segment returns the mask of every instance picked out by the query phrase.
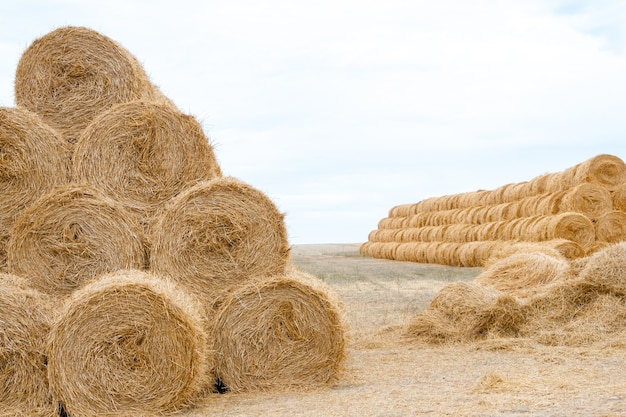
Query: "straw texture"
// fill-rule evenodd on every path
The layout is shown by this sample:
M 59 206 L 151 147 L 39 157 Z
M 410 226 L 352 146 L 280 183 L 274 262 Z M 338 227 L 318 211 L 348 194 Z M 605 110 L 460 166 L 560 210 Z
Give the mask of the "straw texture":
M 10 230 L 18 216 L 40 196 L 54 188 L 64 184 L 68 181 L 69 166 L 69 148 L 59 135 L 48 126 L 35 114 L 25 109 L 0 107 L 0 267 L 0 271 L 7 271 L 6 248 Z
M 28 286 L 24 279 L 0 272 L 0 410 L 12 410 L 18 415 L 21 411 L 26 415 L 36 415 L 35 410 L 44 411 L 52 408 L 48 387 L 48 381 L 46 371 L 46 350 L 45 341 L 50 329 L 52 309 L 51 301 L 44 295 Z

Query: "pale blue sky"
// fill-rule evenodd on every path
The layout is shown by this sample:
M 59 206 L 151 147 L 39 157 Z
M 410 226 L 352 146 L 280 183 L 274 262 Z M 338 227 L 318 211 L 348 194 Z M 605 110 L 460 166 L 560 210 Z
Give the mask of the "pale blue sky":
M 0 106 L 13 106 L 13 78 L 20 54 L 33 40 L 62 25 L 78 25 L 93 28 L 122 44 L 141 61 L 150 77 L 180 109 L 199 118 L 214 146 L 224 173 L 237 177 L 267 193 L 285 214 L 291 243 L 362 243 L 392 206 L 440 195 L 491 188 L 563 169 L 604 152 L 626 159 L 626 1 L 495 0 L 395 0 L 245 1 L 63 0 L 0 2 Z

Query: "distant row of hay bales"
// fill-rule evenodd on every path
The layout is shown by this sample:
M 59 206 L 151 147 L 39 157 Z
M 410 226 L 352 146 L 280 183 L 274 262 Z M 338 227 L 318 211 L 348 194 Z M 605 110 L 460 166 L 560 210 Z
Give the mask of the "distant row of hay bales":
M 541 251 L 537 247 L 510 253 L 491 262 L 473 281 L 450 283 L 437 293 L 427 308 L 413 317 L 407 325 L 406 336 L 413 341 L 433 344 L 450 343 L 461 343 L 496 340 L 528 340 L 547 345 L 585 346 L 620 339 L 624 334 L 623 320 L 626 313 L 626 242 L 611 244 L 589 256 L 572 261 L 554 254 Z
M 337 379 L 345 357 L 345 323 L 340 300 L 322 281 L 292 267 L 284 216 L 265 193 L 240 180 L 223 175 L 209 141 L 195 117 L 183 114 L 152 84 L 135 57 L 111 39 L 84 27 L 62 27 L 40 38 L 27 48 L 19 62 L 15 83 L 16 108 L 0 108 L 0 321 L 6 326 L 0 338 L 0 410 L 13 415 L 166 415 L 204 400 L 218 388 L 235 392 L 283 389 L 311 389 L 330 384 Z
M 561 172 L 541 175 L 527 182 L 508 184 L 493 190 L 483 190 L 427 199 L 414 204 L 408 204 L 392 207 L 388 216 L 380 220 L 377 229 L 369 233 L 368 240 L 359 248 L 362 254 L 373 257 L 420 262 L 433 262 L 458 266 L 482 266 L 492 249 L 507 241 L 547 242 L 557 240 L 567 240 L 583 248 L 582 254 L 590 253 L 610 243 L 618 242 L 626 238 L 626 164 L 617 156 L 601 154 Z M 442 250 L 437 255 L 430 254 L 436 247 Z M 472 252 L 475 256 L 458 254 Z

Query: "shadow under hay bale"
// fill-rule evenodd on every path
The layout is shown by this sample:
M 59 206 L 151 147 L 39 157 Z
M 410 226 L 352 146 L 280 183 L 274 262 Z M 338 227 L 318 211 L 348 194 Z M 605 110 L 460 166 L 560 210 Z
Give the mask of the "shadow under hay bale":
M 69 148 L 59 135 L 48 126 L 35 114 L 25 109 L 0 107 L 0 191 L 0 260 L 0 271 L 6 271 L 6 246 L 9 236 L 9 231 L 16 219 L 24 209 L 34 202 L 37 198 L 54 188 L 66 183 L 69 177 Z
M 405 334 L 409 339 L 430 343 L 439 343 L 462 342 L 497 337 L 516 337 L 525 319 L 521 305 L 516 298 L 502 293 L 492 287 L 484 286 L 474 282 L 464 282 L 460 281 L 449 284 L 442 288 L 435 296 L 428 307 L 412 319 Z
M 27 278 L 32 286 L 42 292 L 58 296 L 67 296 L 82 285 L 104 273 L 127 268 L 142 269 L 146 263 L 144 239 L 138 221 L 125 210 L 121 205 L 90 186 L 70 184 L 50 192 L 40 198 L 21 214 L 12 228 L 9 241 L 7 245 L 8 269 L 11 273 Z
M 221 171 L 212 148 L 199 123 L 194 117 L 181 113 L 170 105 L 136 101 L 117 105 L 97 117 L 82 133 L 74 151 L 72 176 L 74 181 L 89 183 L 101 189 L 128 207 L 149 217 L 160 205 L 196 182 L 221 176 Z
M 62 405 L 69 416 L 132 415 L 162 415 L 186 408 L 193 404 L 213 383 L 211 376 L 212 352 L 208 349 L 205 325 L 201 306 L 183 290 L 170 282 L 140 271 L 119 271 L 107 275 L 75 292 L 60 309 L 54 322 L 49 337 L 49 353 L 48 376 L 53 399 Z
M 18 63 L 15 78 L 15 99 L 17 104 L 37 113 L 52 127 L 56 129 L 69 143 L 75 143 L 83 129 L 100 113 L 107 110 L 113 105 L 141 99 L 165 102 L 170 102 L 149 79 L 141 65 L 133 55 L 113 40 L 89 28 L 68 26 L 59 28 L 35 40 L 23 53 Z
M 514 253 L 492 262 L 476 277 L 475 281 L 480 284 L 493 287 L 502 292 L 517 297 L 527 298 L 540 291 L 546 285 L 571 278 L 570 263 L 559 254 L 553 255 L 537 251 L 525 251 Z
M 228 296 L 215 315 L 213 338 L 215 342 L 217 376 L 231 392 L 280 391 L 317 389 L 329 386 L 337 380 L 345 358 L 346 329 L 340 300 L 324 282 L 291 267 L 288 273 L 249 282 L 238 288 Z
M 189 288 L 208 302 L 219 298 L 233 287 L 247 281 L 252 277 L 280 274 L 284 272 L 289 260 L 289 243 L 284 218 L 269 197 L 259 190 L 241 181 L 228 177 L 221 177 L 210 181 L 202 182 L 186 190 L 171 200 L 156 221 L 150 241 L 151 246 L 150 269 L 159 275 L 168 276 Z
M 52 310 L 51 300 L 39 292 L 29 287 L 26 281 L 19 277 L 2 273 L 0 279 L 0 415 L 10 409 L 13 416 L 23 412 L 25 416 L 45 415 L 46 411 L 53 409 L 49 393 L 46 366 L 46 339 L 50 329 Z

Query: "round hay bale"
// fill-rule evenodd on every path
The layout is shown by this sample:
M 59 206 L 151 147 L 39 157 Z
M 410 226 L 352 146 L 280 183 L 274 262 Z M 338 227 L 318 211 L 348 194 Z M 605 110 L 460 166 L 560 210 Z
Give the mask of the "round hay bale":
M 574 170 L 573 178 L 574 184 L 579 184 L 585 182 L 595 183 L 605 187 L 610 191 L 612 191 L 621 185 L 626 182 L 626 165 L 623 160 L 616 156 L 605 154 L 599 154 L 571 168 Z
M 598 217 L 597 218 L 595 224 L 596 236 L 596 240 L 602 242 L 615 243 L 626 240 L 626 212 L 619 210 L 606 212 Z
M 60 309 L 50 331 L 48 374 L 52 396 L 71 416 L 118 415 L 161 415 L 182 409 L 194 403 L 213 383 L 210 367 L 213 359 L 213 352 L 208 348 L 207 330 L 201 306 L 181 288 L 170 282 L 140 271 L 125 270 L 106 275 L 75 292 Z
M 23 53 L 18 63 L 15 78 L 15 100 L 18 106 L 22 106 L 40 115 L 47 124 L 54 128 L 70 143 L 75 143 L 83 129 L 100 113 L 117 104 L 141 99 L 154 101 L 169 102 L 149 79 L 141 65 L 134 56 L 115 41 L 88 28 L 68 26 L 59 28 L 35 40 Z
M 0 410 L 17 409 L 33 411 L 39 408 L 47 409 L 51 407 L 46 367 L 46 338 L 50 330 L 52 310 L 51 300 L 39 292 L 29 287 L 24 279 L 13 275 L 0 273 L 0 335 Z
M 570 263 L 560 255 L 552 256 L 540 251 L 534 252 L 529 251 L 514 253 L 489 264 L 475 280 L 479 284 L 491 286 L 506 294 L 526 298 L 536 293 L 545 285 L 568 278 L 570 274 Z
M 555 239 L 564 239 L 573 241 L 585 247 L 591 245 L 595 240 L 595 229 L 591 220 L 586 216 L 580 213 L 570 212 L 565 212 L 550 216 L 541 216 L 534 222 L 528 226 L 524 240 L 539 241 L 543 241 Z
M 197 182 L 222 176 L 212 148 L 199 123 L 194 117 L 181 113 L 171 106 L 148 102 L 136 101 L 117 105 L 102 113 L 82 132 L 73 154 L 73 181 L 93 184 L 130 208 L 142 212 L 147 212 L 148 217 L 166 201 Z
M 31 204 L 39 197 L 54 188 L 68 182 L 69 176 L 69 148 L 59 135 L 48 126 L 35 114 L 25 109 L 0 107 L 0 187 L 1 191 L 0 196 L 0 271 L 6 271 L 7 266 L 6 253 L 6 245 L 9 238 L 9 232 L 15 221 L 22 211 Z
M 626 242 L 619 242 L 611 245 L 592 254 L 588 259 L 584 267 L 579 274 L 580 279 L 593 284 L 605 292 L 615 293 L 617 295 L 626 295 Z
M 430 304 L 426 309 L 412 318 L 407 329 L 407 336 L 412 339 L 433 343 L 464 342 L 496 337 L 509 337 L 517 335 L 519 328 L 523 323 L 524 318 L 521 306 L 515 298 L 501 293 L 495 289 L 472 282 L 458 281 L 445 286 L 435 295 Z
M 579 212 L 584 214 L 592 219 L 596 219 L 605 213 L 612 210 L 613 202 L 611 195 L 607 188 L 601 185 L 593 183 L 581 183 L 563 193 L 559 206 L 559 212 Z
M 146 266 L 145 240 L 137 219 L 129 214 L 120 204 L 88 185 L 69 184 L 42 196 L 23 212 L 14 224 L 7 247 L 9 272 L 27 278 L 34 288 L 45 293 L 58 296 L 68 295 L 85 283 L 105 273 L 126 268 L 142 269 Z
M 149 267 L 159 275 L 168 276 L 183 283 L 204 297 L 213 298 L 255 276 L 266 276 L 284 273 L 289 260 L 289 246 L 284 217 L 266 194 L 241 181 L 228 177 L 222 177 L 209 181 L 201 182 L 180 194 L 169 202 L 157 220 L 151 240 L 152 250 Z
M 216 357 L 215 372 L 220 381 L 232 392 L 303 390 L 325 387 L 336 381 L 340 373 L 345 357 L 346 331 L 341 301 L 326 284 L 316 278 L 291 267 L 287 273 L 248 282 L 229 295 L 215 314 L 214 334 Z

